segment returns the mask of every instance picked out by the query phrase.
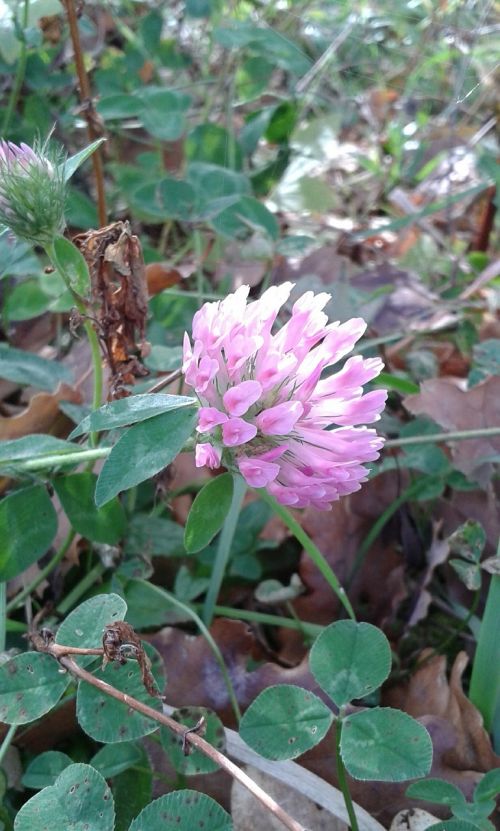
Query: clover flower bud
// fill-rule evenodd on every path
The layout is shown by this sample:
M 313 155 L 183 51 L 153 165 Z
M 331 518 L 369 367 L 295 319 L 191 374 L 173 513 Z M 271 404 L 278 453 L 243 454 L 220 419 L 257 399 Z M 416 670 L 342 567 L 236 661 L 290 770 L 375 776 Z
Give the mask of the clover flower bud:
M 33 149 L 23 142 L 19 145 L 0 139 L 0 223 L 4 224 L 19 238 L 42 245 L 52 242 L 63 230 L 65 225 L 64 214 L 66 192 L 61 152 L 49 150 L 46 143 L 42 145 L 36 144 Z
M 379 420 L 388 392 L 378 389 L 365 393 L 362 386 L 378 376 L 383 367 L 381 359 L 353 355 L 339 366 L 365 331 L 366 323 L 360 318 L 330 324 L 323 309 L 330 298 L 329 294 L 306 292 L 294 303 L 290 320 L 273 334 L 273 325 L 283 304 L 288 300 L 293 283 L 270 287 L 257 301 L 247 303 L 249 287 L 243 286 L 220 302 L 204 304 L 193 319 L 193 344 L 185 334 L 183 367 L 186 383 L 194 389 L 201 404 L 197 429 L 200 438 L 196 448 L 196 465 L 216 468 L 222 465 L 240 473 L 250 486 L 267 489 L 280 503 L 299 508 L 310 506 L 327 511 L 332 502 L 359 489 L 368 476 L 365 464 L 376 460 L 384 440 L 365 424 Z

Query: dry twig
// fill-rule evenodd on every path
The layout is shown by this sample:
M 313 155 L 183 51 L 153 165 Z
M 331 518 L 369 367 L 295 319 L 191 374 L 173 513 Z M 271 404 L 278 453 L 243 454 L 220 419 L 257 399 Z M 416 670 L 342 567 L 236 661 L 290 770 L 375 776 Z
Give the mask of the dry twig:
M 68 671 L 76 678 L 87 683 L 96 688 L 102 693 L 111 697 L 147 717 L 165 726 L 181 738 L 183 742 L 196 748 L 213 761 L 251 792 L 261 803 L 274 816 L 290 831 L 307 831 L 302 825 L 295 820 L 243 771 L 227 757 L 207 742 L 195 732 L 187 731 L 184 726 L 168 716 L 139 701 L 96 677 L 76 663 L 72 655 L 104 655 L 104 648 L 84 649 L 55 644 L 51 633 L 45 630 L 41 633 L 34 632 L 29 635 L 36 650 L 52 655 Z

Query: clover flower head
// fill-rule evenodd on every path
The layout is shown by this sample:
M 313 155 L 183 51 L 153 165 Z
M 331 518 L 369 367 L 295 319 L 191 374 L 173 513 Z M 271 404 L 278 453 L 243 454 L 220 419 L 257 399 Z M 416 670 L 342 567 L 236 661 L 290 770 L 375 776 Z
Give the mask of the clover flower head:
M 48 149 L 47 143 L 41 145 L 37 143 L 33 148 L 24 143 L 17 145 L 12 142 L 0 140 L 0 222 L 9 228 L 20 238 L 43 245 L 52 241 L 65 228 L 64 213 L 66 192 L 61 155 L 56 151 Z
M 323 310 L 330 298 L 330 294 L 306 292 L 294 303 L 289 320 L 273 332 L 280 309 L 289 297 L 293 283 L 270 287 L 257 301 L 247 303 L 249 287 L 243 286 L 220 302 L 206 303 L 195 315 L 192 328 L 193 344 L 185 333 L 183 367 L 186 383 L 194 389 L 201 404 L 197 429 L 199 437 L 195 453 L 196 465 L 216 468 L 222 465 L 239 472 L 250 486 L 267 489 L 282 504 L 302 508 L 310 505 L 328 511 L 332 502 L 359 489 L 367 474 L 364 464 L 378 458 L 383 439 L 365 425 L 379 419 L 387 394 L 384 389 L 363 393 L 363 385 L 378 375 L 383 367 L 382 360 L 354 355 L 338 366 L 365 331 L 366 323 L 360 318 L 330 324 Z

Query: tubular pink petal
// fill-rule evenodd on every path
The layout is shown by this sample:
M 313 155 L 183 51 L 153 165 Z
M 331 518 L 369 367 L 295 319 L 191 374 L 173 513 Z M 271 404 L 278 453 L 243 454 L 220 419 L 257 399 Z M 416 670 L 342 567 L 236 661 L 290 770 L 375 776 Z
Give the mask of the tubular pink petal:
M 232 416 L 243 416 L 253 404 L 257 402 L 262 393 L 262 387 L 258 381 L 244 381 L 228 389 L 222 398 L 227 412 Z
M 242 475 L 249 485 L 256 488 L 267 487 L 271 482 L 275 480 L 280 470 L 280 466 L 274 463 L 265 461 L 255 457 L 240 456 L 237 460 L 237 464 Z
M 230 419 L 222 425 L 223 442 L 228 447 L 232 447 L 241 445 L 251 441 L 257 435 L 257 429 L 255 425 L 250 423 L 239 417 L 235 417 Z
M 222 424 L 228 420 L 227 415 L 212 407 L 201 407 L 198 412 L 198 420 L 197 431 L 203 433 L 211 432 L 215 427 Z
M 259 430 L 265 435 L 286 435 L 292 431 L 296 423 L 303 413 L 303 407 L 300 401 L 284 402 L 273 407 L 265 410 L 258 415 L 256 419 L 256 423 Z

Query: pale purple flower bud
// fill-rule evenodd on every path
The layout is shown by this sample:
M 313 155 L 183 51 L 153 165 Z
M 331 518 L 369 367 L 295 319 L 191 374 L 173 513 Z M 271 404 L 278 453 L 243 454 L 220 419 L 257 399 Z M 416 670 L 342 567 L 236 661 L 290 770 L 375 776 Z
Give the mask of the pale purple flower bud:
M 0 221 L 12 230 L 16 236 L 43 245 L 52 242 L 64 229 L 64 212 L 66 192 L 61 155 L 48 150 L 46 145 L 30 147 L 24 143 L 18 145 L 0 139 Z

